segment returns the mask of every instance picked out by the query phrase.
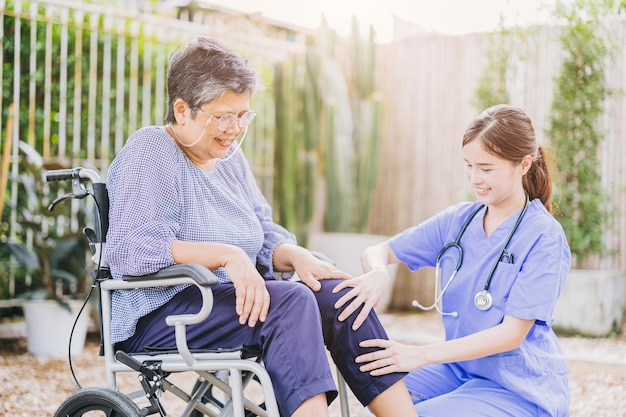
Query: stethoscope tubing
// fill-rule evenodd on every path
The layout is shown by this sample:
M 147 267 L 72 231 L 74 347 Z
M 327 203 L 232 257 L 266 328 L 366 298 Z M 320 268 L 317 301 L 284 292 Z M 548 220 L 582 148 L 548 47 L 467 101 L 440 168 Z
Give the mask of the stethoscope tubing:
M 434 307 L 441 315 L 449 315 L 456 316 L 455 312 L 449 313 L 444 312 L 439 306 L 443 296 L 454 279 L 463 262 L 463 250 L 460 244 L 460 240 L 465 232 L 470 223 L 473 219 L 485 205 L 482 205 L 476 209 L 464 223 L 454 242 L 451 242 L 445 245 L 439 252 L 436 259 L 435 270 L 435 287 L 434 302 L 429 306 L 422 306 L 417 300 L 413 300 L 412 305 L 426 311 L 432 310 Z M 457 249 L 458 253 L 457 261 L 452 273 L 445 286 L 439 292 L 439 288 L 442 283 L 441 278 L 441 269 L 440 264 L 447 251 L 453 248 Z
M 484 287 L 484 291 L 488 291 L 491 282 L 496 269 L 506 251 L 511 240 L 514 234 L 517 230 L 526 212 L 527 208 L 529 204 L 529 199 L 527 194 L 526 196 L 526 202 L 519 216 L 518 217 L 514 226 L 507 238 L 504 245 L 501 250 L 497 258 L 497 260 L 494 264 L 491 269 Z
M 463 250 L 460 241 L 470 223 L 481 210 L 486 207 L 483 203 L 465 220 L 455 240 L 445 245 L 439 252 L 436 259 L 435 268 L 435 299 L 433 304 L 429 306 L 423 306 L 416 300 L 411 304 L 424 310 L 430 310 L 434 308 L 442 315 L 448 315 L 457 316 L 456 312 L 446 313 L 439 308 L 439 304 L 442 300 L 443 296 L 454 279 L 463 262 Z M 488 291 L 496 269 L 507 249 L 514 234 L 517 230 L 527 210 L 529 203 L 529 197 L 526 193 L 526 200 L 523 208 L 505 242 L 498 256 L 496 261 L 492 267 L 482 290 L 475 295 L 475 304 L 478 309 L 483 310 L 488 310 L 492 304 L 492 297 Z M 444 287 L 439 291 L 441 283 L 441 269 L 440 264 L 447 251 L 453 248 L 457 249 L 459 255 L 456 264 L 448 281 Z

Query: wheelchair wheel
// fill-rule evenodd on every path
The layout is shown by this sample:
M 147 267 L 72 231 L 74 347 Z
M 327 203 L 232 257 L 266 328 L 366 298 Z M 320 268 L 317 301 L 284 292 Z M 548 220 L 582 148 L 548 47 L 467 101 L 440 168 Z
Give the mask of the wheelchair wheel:
M 80 417 L 84 416 L 103 417 L 142 417 L 143 415 L 137 405 L 128 397 L 118 392 L 108 388 L 100 387 L 90 387 L 81 389 L 70 395 L 61 405 L 53 417 Z

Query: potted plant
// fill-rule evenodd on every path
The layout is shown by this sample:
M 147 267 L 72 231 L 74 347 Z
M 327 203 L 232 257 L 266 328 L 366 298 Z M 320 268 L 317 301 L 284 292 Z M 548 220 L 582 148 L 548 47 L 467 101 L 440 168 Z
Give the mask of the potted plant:
M 611 2 L 600 0 L 577 0 L 570 4 L 557 4 L 556 16 L 565 21 L 561 38 L 564 57 L 559 75 L 556 81 L 547 134 L 556 156 L 559 179 L 555 189 L 557 211 L 556 215 L 565 230 L 572 254 L 572 268 L 555 312 L 554 328 L 562 332 L 575 333 L 590 336 L 605 336 L 621 330 L 624 296 L 624 278 L 619 271 L 603 269 L 603 257 L 609 255 L 606 245 L 607 231 L 611 226 L 609 202 L 603 183 L 600 152 L 604 134 L 603 117 L 605 113 L 604 105 L 610 93 L 605 78 L 605 72 L 610 52 L 604 20 L 612 11 Z
M 61 357 L 67 354 L 70 334 L 77 316 L 83 305 L 82 296 L 85 291 L 85 284 L 87 273 L 87 243 L 79 232 L 68 233 L 59 231 L 63 222 L 70 218 L 69 206 L 59 207 L 53 212 L 48 211 L 46 195 L 55 197 L 59 186 L 45 184 L 41 176 L 44 169 L 51 167 L 58 168 L 58 163 L 44 164 L 43 158 L 28 144 L 20 142 L 21 155 L 18 176 L 12 180 L 18 182 L 18 223 L 21 229 L 15 237 L 7 242 L 7 247 L 14 259 L 14 265 L 23 278 L 19 297 L 24 299 L 23 306 L 26 323 L 28 351 L 34 354 Z M 89 321 L 88 308 L 76 324 L 72 342 L 71 353 L 76 354 L 82 352 Z M 78 217 L 84 218 L 84 211 L 79 210 Z

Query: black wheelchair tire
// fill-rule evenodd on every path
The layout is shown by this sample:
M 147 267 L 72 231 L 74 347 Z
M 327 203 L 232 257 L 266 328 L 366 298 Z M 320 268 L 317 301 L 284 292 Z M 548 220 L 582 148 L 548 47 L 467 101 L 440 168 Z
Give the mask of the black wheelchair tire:
M 65 399 L 54 415 L 54 417 L 80 417 L 91 411 L 102 411 L 106 417 L 142 417 L 143 415 L 137 405 L 128 397 L 112 389 L 101 387 L 91 387 L 78 390 Z

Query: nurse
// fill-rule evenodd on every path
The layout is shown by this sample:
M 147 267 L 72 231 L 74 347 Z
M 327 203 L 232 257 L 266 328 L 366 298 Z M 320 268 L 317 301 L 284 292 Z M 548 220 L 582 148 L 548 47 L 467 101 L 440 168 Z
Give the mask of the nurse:
M 442 291 L 434 299 L 445 329 L 445 341 L 437 344 L 415 346 L 379 339 L 361 341 L 361 347 L 377 347 L 382 349 L 356 357 L 362 371 L 378 376 L 394 372 L 410 371 L 405 380 L 420 417 L 477 416 L 569 416 L 569 398 L 566 359 L 551 326 L 555 306 L 570 267 L 570 251 L 562 228 L 551 214 L 551 180 L 546 161 L 546 151 L 537 143 L 532 121 L 521 109 L 505 105 L 497 105 L 486 110 L 471 123 L 464 134 L 462 145 L 466 175 L 477 197 L 477 202 L 465 202 L 450 207 L 419 225 L 405 230 L 387 241 L 365 250 L 362 259 L 365 275 L 341 283 L 336 289 L 353 287 L 337 304 L 349 304 L 344 313 L 345 317 L 356 311 L 359 303 L 371 307 L 389 280 L 386 264 L 402 261 L 412 270 L 439 265 Z M 444 254 L 439 252 L 451 242 Z

